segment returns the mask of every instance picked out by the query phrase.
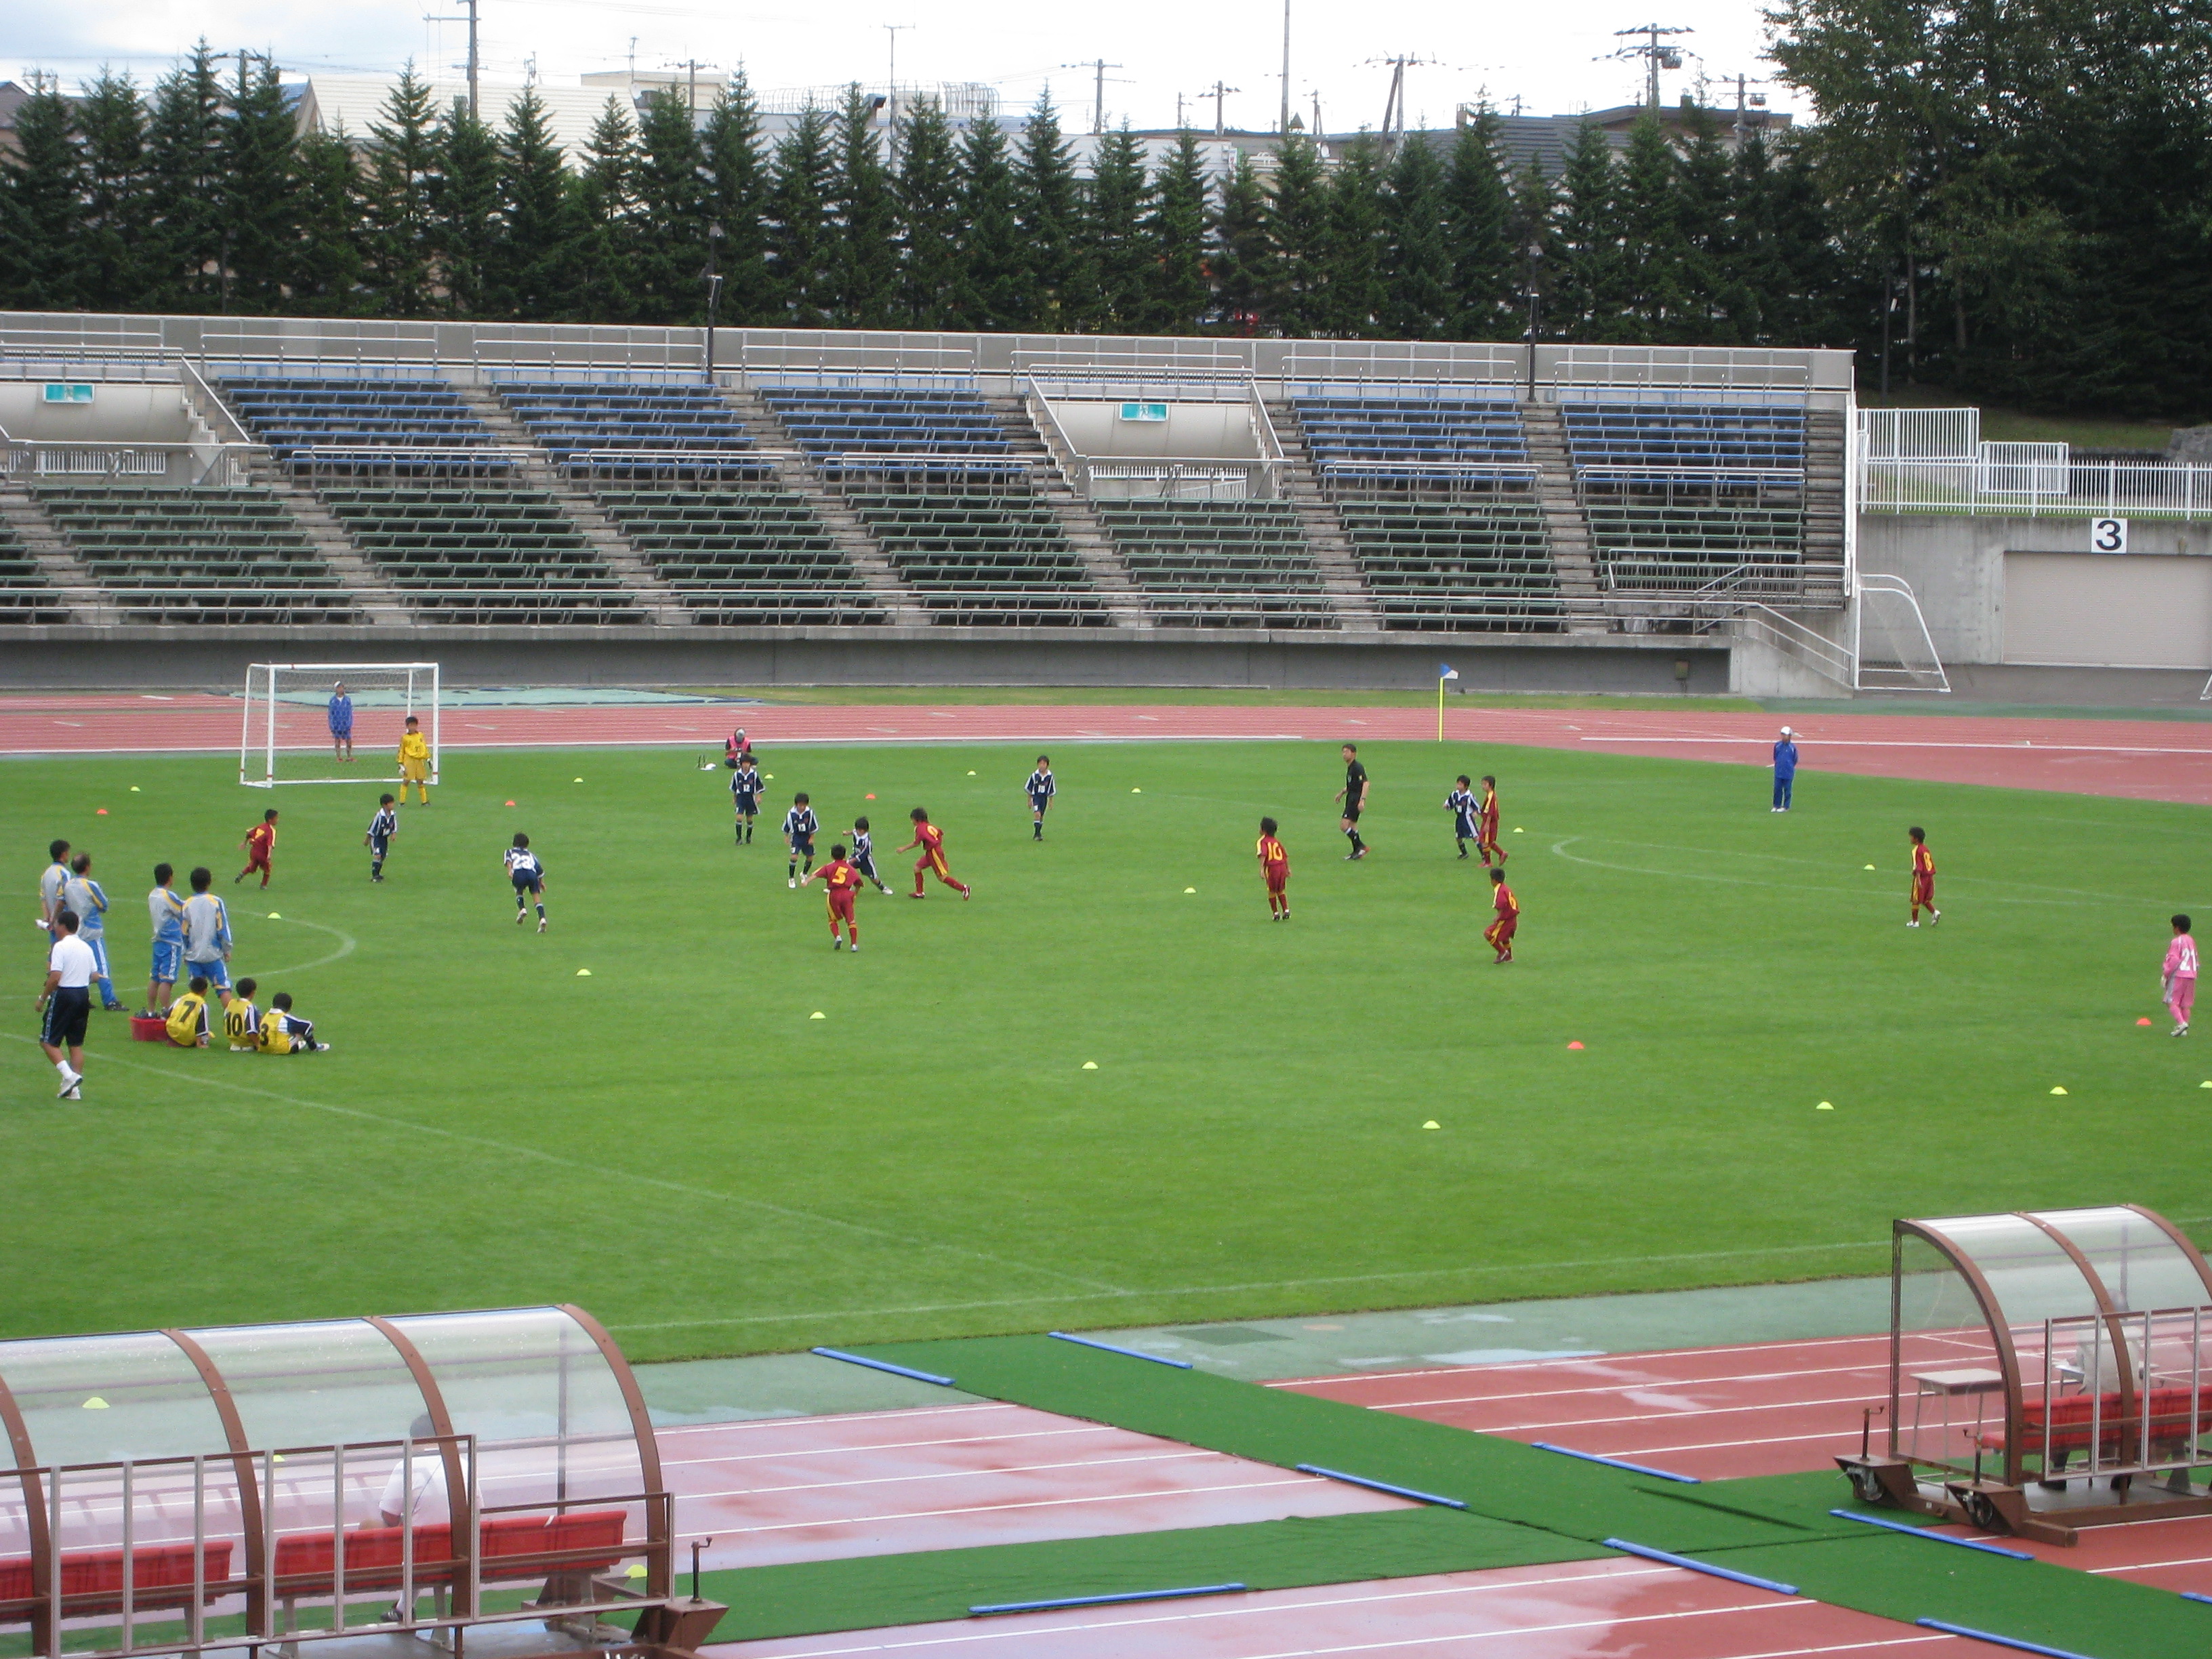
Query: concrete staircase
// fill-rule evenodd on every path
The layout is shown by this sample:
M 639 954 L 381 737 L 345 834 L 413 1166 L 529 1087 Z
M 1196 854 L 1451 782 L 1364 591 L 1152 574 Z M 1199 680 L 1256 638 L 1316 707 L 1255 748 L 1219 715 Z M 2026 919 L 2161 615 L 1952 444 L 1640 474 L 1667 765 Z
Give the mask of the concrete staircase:
M 1588 634 L 1609 632 L 1595 554 L 1575 483 L 1565 428 L 1556 404 L 1525 400 L 1517 405 L 1532 462 L 1540 468 L 1536 495 L 1544 516 L 1547 542 L 1564 600 L 1569 633 Z
M 329 567 L 340 586 L 361 607 L 363 621 L 370 626 L 406 626 L 416 619 L 405 599 L 360 551 L 339 520 L 313 491 L 300 483 L 289 469 L 277 465 L 263 452 L 256 452 L 247 465 L 249 483 L 276 498 L 301 530 L 318 556 Z
M 1115 625 L 1142 629 L 1155 626 L 1145 607 L 1142 595 L 1118 549 L 1085 499 L 1078 495 L 1021 398 L 1002 395 L 988 399 L 1017 456 L 1031 465 L 1037 499 L 1049 508 L 1096 590 L 1103 597 Z
M 550 495 L 653 625 L 689 626 L 692 615 L 674 589 L 666 584 L 594 499 L 538 448 L 528 430 L 487 387 L 455 383 L 453 389 L 502 443 L 528 450 L 532 457 L 520 482 Z
M 1323 492 L 1310 452 L 1291 404 L 1287 399 L 1270 399 L 1265 405 L 1285 461 L 1281 482 L 1285 498 L 1297 514 L 1306 544 L 1340 629 L 1348 632 L 1376 632 L 1384 628 L 1383 619 L 1363 580 L 1352 546 L 1334 507 Z
M 101 602 L 94 579 L 25 486 L 10 481 L 0 486 L 0 521 L 9 527 L 51 586 L 61 591 L 69 623 L 88 625 L 112 624 L 122 620 L 112 606 Z
M 1805 576 L 1804 604 L 1809 608 L 1833 609 L 1848 604 L 1845 577 L 1845 516 L 1846 415 L 1839 410 L 1814 410 L 1808 412 L 1803 535 Z
M 846 558 L 868 592 L 884 608 L 890 623 L 906 627 L 930 626 L 932 617 L 844 497 L 826 486 L 805 462 L 801 453 L 770 406 L 749 388 L 724 386 L 718 390 L 756 439 L 755 453 L 772 468 L 775 484 L 802 499 Z

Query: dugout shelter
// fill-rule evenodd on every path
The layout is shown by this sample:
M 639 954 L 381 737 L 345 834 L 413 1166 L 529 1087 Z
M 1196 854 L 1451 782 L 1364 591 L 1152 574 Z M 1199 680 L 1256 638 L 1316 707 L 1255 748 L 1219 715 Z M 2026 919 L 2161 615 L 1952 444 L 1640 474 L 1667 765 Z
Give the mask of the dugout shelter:
M 642 1397 L 620 1349 L 588 1313 L 567 1306 L 0 1341 L 0 1419 L 14 1468 L 0 1474 L 0 1640 L 27 1638 L 31 1656 L 177 1654 L 319 1644 L 324 1659 L 416 1651 L 416 1638 L 501 1656 L 683 1650 L 710 1630 L 722 1610 L 672 1593 L 673 1514 Z
M 2212 1512 L 2202 1480 L 2212 1462 L 2200 1438 L 2212 1429 L 2212 1270 L 2192 1242 L 2174 1224 L 2141 1206 L 1897 1221 L 1893 1224 L 1890 1375 L 1884 1451 L 1838 1459 L 1862 1498 L 2049 1541 L 2071 1543 L 2081 1526 Z

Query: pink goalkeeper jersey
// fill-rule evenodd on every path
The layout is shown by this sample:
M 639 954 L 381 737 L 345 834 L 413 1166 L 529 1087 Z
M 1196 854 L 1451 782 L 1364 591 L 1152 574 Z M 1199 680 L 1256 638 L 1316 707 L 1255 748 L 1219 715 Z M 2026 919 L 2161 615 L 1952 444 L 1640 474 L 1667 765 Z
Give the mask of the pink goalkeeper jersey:
M 2177 936 L 2172 940 L 2165 961 L 2163 972 L 2167 977 L 2193 979 L 2197 976 L 2197 951 L 2193 936 L 2184 934 Z

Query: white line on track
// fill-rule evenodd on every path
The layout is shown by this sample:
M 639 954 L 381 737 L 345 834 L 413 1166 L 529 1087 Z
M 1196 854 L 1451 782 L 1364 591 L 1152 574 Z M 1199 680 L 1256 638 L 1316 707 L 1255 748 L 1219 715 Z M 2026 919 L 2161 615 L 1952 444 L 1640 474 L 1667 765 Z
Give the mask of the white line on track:
M 983 1401 L 943 1405 L 901 1407 L 871 1413 L 821 1414 L 800 1413 L 717 1422 L 678 1424 L 656 1427 L 656 1437 L 664 1441 L 673 1437 L 783 1428 L 797 1424 L 833 1421 L 841 1424 L 919 1417 L 1026 1410 L 1010 1402 Z
M 1434 1406 L 1537 1400 L 1588 1394 L 1621 1393 L 1631 1389 L 1683 1389 L 1726 1383 L 1793 1380 L 1801 1377 L 1867 1372 L 1887 1373 L 1886 1361 L 1872 1360 L 1858 1365 L 1811 1368 L 1802 1370 L 1730 1374 L 1715 1376 L 1656 1377 L 1581 1385 L 1573 1388 L 1404 1401 L 1363 1402 L 1373 1409 L 1397 1410 Z M 1644 1357 L 1629 1353 L 1610 1362 L 1616 1364 Z M 1562 1365 L 1589 1364 L 1585 1361 L 1561 1361 Z
M 1875 1395 L 1856 1395 L 1846 1397 L 1812 1400 L 1793 1399 L 1753 1404 L 1684 1408 L 1680 1410 L 1577 1419 L 1574 1419 L 1485 1427 L 1480 1432 L 1502 1435 L 1644 1422 L 1685 1420 L 1707 1415 L 1743 1413 L 1759 1411 L 1795 1410 L 1812 1407 L 1842 1405 L 1861 1406 L 1874 1401 Z
M 1188 1487 L 977 1504 L 931 1510 L 828 1517 L 760 1526 L 716 1528 L 713 1535 L 719 1537 L 872 1524 L 890 1522 L 1164 1498 L 1187 1498 L 1216 1493 L 1293 1486 L 1311 1487 L 1316 1484 L 1310 1477 L 1291 1475 L 1285 1478 L 1207 1486 Z M 740 1497 L 750 1494 L 740 1492 L 726 1494 L 686 1494 L 690 1497 Z
M 1180 1451 L 1106 1456 L 1042 1464 L 934 1470 L 911 1474 L 709 1491 L 685 1491 L 682 1495 L 687 1501 L 768 1496 L 950 1480 L 987 1480 L 996 1476 L 1078 1469 L 1103 1468 L 1128 1464 L 1174 1461 L 1237 1462 L 1227 1455 L 1201 1449 L 1192 1449 Z M 1310 1481 L 1318 1477 L 1300 1477 Z
M 1529 1370 L 1547 1370 L 1566 1365 L 1594 1365 L 1613 1361 L 1661 1359 L 1720 1352 L 1733 1355 L 1779 1349 L 1792 1351 L 1873 1342 L 1887 1343 L 1887 1334 L 1871 1333 L 1863 1335 L 1718 1346 L 1714 1347 L 1631 1352 L 1614 1356 L 1595 1356 L 1570 1359 L 1508 1361 L 1492 1365 L 1450 1365 L 1392 1372 L 1354 1373 L 1299 1379 L 1283 1379 L 1262 1384 L 1273 1388 L 1288 1388 L 1336 1382 L 1441 1377 L 1456 1374 L 1496 1374 Z M 1856 1245 L 1814 1248 L 1875 1248 Z
M 966 1436 L 930 1440 L 882 1443 L 861 1442 L 696 1458 L 662 1459 L 663 1469 L 685 1467 L 719 1468 L 752 1461 L 776 1462 L 803 1457 L 845 1455 L 870 1456 L 890 1451 L 975 1445 L 1008 1444 L 1018 1441 L 1074 1436 L 1133 1433 L 1106 1424 L 1079 1427 L 996 1435 Z M 826 1419 L 805 1419 L 818 1423 Z

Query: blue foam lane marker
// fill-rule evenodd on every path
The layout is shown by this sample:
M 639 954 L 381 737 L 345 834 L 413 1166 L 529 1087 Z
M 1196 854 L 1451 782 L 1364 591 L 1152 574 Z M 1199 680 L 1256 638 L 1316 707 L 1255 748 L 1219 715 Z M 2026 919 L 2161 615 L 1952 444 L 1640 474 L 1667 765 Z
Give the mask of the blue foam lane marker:
M 1702 1484 L 1698 1478 L 1612 1457 L 1588 1452 L 1550 1443 L 1532 1443 L 1536 1449 L 1624 1470 L 1683 1484 Z
M 1601 1541 L 1607 1547 L 1635 1556 L 1789 1596 L 1796 1596 L 1800 1593 L 1797 1586 L 1735 1571 L 1617 1538 L 1608 1538 Z
M 1987 1632 L 1936 1619 L 1923 1617 L 1915 1621 L 1918 1626 L 2054 1659 L 2089 1659 L 2087 1656 L 2020 1638 Z
M 817 1355 L 939 1386 L 953 1387 L 954 1379 L 831 1348 L 817 1346 L 810 1351 Z
M 1115 1354 L 1146 1360 L 1175 1368 L 1189 1370 L 1194 1368 L 1191 1362 L 1157 1355 L 1079 1335 L 1057 1331 L 1047 1333 L 1052 1338 Z
M 2212 1605 L 2212 1595 L 2191 1592 L 2180 1592 L 2181 1598 Z
M 1462 1501 L 1322 1467 L 1302 1463 L 1294 1467 L 1297 1471 L 1435 1505 L 1464 1510 L 1469 1506 Z
M 2031 1561 L 2038 1559 L 2027 1553 L 2007 1549 L 1990 1544 L 1952 1536 L 1905 1522 L 1832 1508 L 1829 1512 L 1832 1516 L 1911 1536 L 2016 1560 Z
M 1167 1589 L 1000 1604 L 973 1605 L 969 1610 L 971 1616 L 984 1616 L 1242 1592 L 1247 1588 L 1243 1583 L 1226 1583 L 1211 1585 Z

